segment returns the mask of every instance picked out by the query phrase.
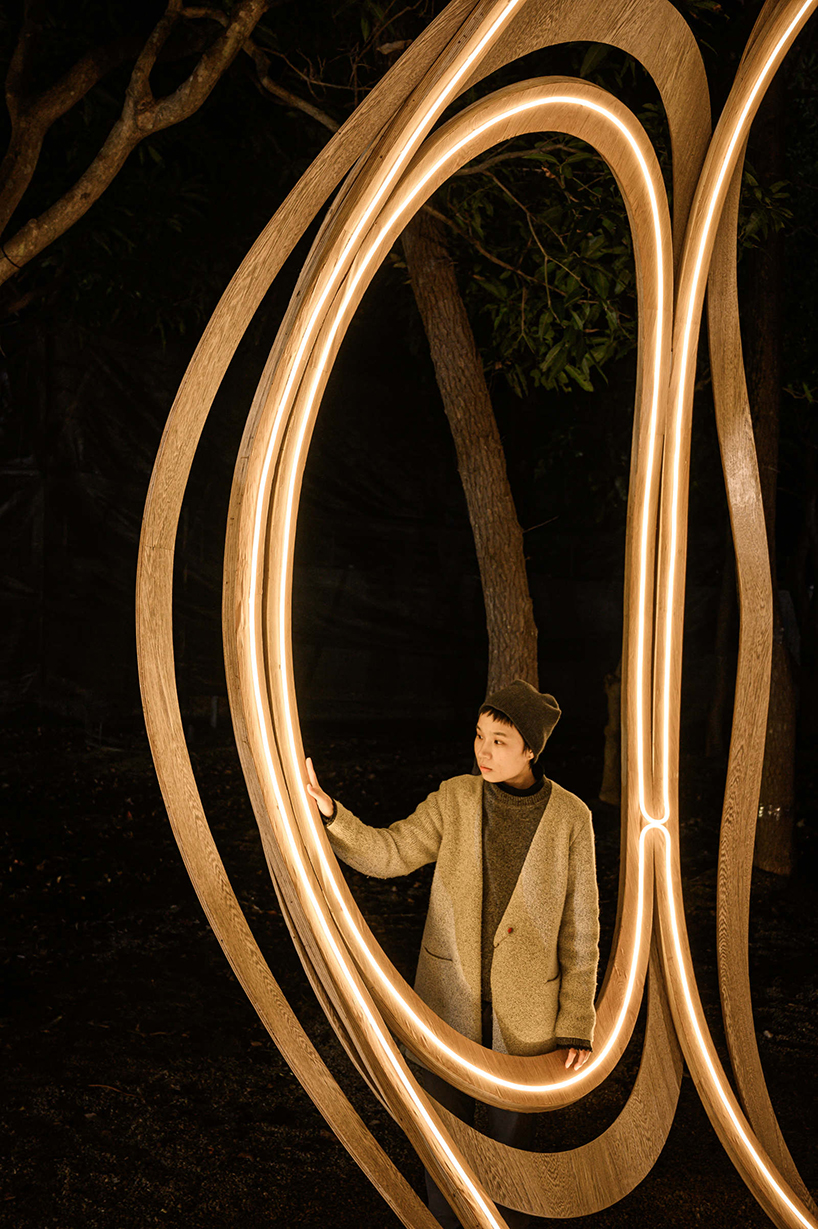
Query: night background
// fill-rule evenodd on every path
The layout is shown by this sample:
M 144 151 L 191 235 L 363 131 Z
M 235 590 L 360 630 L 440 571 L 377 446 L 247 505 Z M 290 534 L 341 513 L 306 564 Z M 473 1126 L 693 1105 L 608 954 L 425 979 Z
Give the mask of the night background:
M 259 1023 L 208 927 L 170 832 L 142 723 L 134 634 L 134 584 L 142 509 L 164 422 L 201 332 L 247 250 L 327 140 L 438 11 L 440 0 L 274 0 L 194 7 L 80 2 L 10 4 L 0 17 L 0 52 L 7 94 L 0 190 L 0 461 L 3 954 L 0 1225 L 140 1229 L 144 1226 L 396 1226 L 399 1222 L 334 1137 Z M 325 788 L 372 824 L 401 819 L 444 778 L 471 770 L 472 717 L 485 694 L 490 645 L 474 531 L 447 414 L 446 377 L 463 355 L 432 355 L 418 287 L 430 242 L 443 250 L 478 346 L 466 379 L 496 416 L 524 559 L 521 580 L 539 635 L 518 657 L 490 659 L 514 676 L 529 653 L 564 714 L 546 753 L 546 773 L 585 800 L 595 815 L 605 965 L 617 911 L 619 821 L 610 727 L 621 644 L 625 524 L 636 369 L 635 276 L 627 218 L 611 174 L 585 144 L 542 133 L 489 151 L 433 196 L 424 232 L 392 249 L 351 325 L 317 419 L 300 506 L 294 587 L 294 657 L 303 738 Z M 743 338 L 775 574 L 776 620 L 772 702 L 751 915 L 750 964 L 758 1043 L 773 1104 L 803 1181 L 816 1193 L 818 762 L 818 480 L 818 293 L 818 25 L 813 18 L 799 38 L 753 126 L 738 235 Z M 399 1131 L 361 1084 L 314 999 L 277 906 L 233 741 L 221 649 L 221 571 L 230 484 L 243 427 L 262 368 L 320 220 L 319 215 L 265 299 L 223 382 L 198 450 L 177 537 L 175 612 L 177 680 L 186 734 L 209 821 L 240 901 L 284 993 L 331 1071 L 400 1170 L 421 1190 L 422 1167 Z M 726 1070 L 715 952 L 716 862 L 738 643 L 735 574 L 703 330 L 694 414 L 682 712 L 681 815 L 685 904 L 700 992 Z M 628 1198 L 577 1226 L 769 1224 L 731 1166 L 685 1074 L 677 1117 L 656 1169 Z M 669 138 L 657 89 L 632 59 L 603 45 L 571 44 L 529 56 L 481 84 L 479 95 L 513 80 L 555 73 L 588 77 L 625 100 L 649 131 L 669 184 Z M 431 867 L 398 882 L 346 873 L 367 920 L 402 974 L 412 979 L 431 878 Z M 704 57 L 717 118 L 761 3 L 679 0 Z M 562 1151 L 601 1134 L 624 1106 L 640 1060 L 641 1022 L 623 1060 L 601 1088 L 567 1110 L 539 1117 L 537 1146 Z M 252 41 L 214 74 L 211 91 L 188 114 L 127 144 L 127 116 L 183 99 L 185 83 L 241 18 Z M 164 41 L 139 82 L 146 41 L 161 27 Z M 86 171 L 91 203 L 73 190 Z

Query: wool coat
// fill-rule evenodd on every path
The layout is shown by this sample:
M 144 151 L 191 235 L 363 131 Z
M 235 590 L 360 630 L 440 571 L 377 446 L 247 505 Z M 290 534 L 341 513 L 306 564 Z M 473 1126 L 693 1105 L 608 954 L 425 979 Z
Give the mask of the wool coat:
M 511 897 L 495 933 L 491 978 L 494 1050 L 527 1056 L 548 1052 L 565 1039 L 593 1039 L 599 924 L 593 836 L 590 812 L 580 799 L 555 783 Z M 416 993 L 453 1028 L 474 1041 L 481 1041 L 482 813 L 483 778 L 462 775 L 443 782 L 410 816 L 384 829 L 369 828 L 338 802 L 335 817 L 325 830 L 339 858 L 367 875 L 385 878 L 407 874 L 430 862 L 436 863 L 415 983 Z

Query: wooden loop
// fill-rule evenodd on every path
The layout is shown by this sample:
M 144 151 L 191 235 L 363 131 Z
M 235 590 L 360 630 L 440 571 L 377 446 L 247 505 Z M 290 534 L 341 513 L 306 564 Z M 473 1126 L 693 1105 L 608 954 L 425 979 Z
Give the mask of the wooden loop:
M 493 1199 L 501 1205 L 541 1217 L 560 1218 L 593 1215 L 625 1197 L 648 1175 L 666 1142 L 676 1110 L 684 1064 L 672 1020 L 655 941 L 651 951 L 646 1028 L 639 1071 L 626 1105 L 611 1126 L 599 1137 L 573 1150 L 554 1153 L 530 1153 L 492 1141 L 442 1109 L 441 1115 L 466 1156 L 485 1177 L 486 1188 Z
M 231 516 L 236 549 L 229 552 L 226 610 L 235 612 L 238 670 L 232 696 L 238 704 L 264 807 L 257 815 L 263 832 L 268 815 L 280 850 L 279 874 L 288 875 L 307 915 L 309 933 L 300 937 L 305 944 L 329 933 L 331 915 L 381 1007 L 403 1040 L 443 1077 L 495 1104 L 534 1109 L 565 1104 L 599 1084 L 625 1047 L 638 1008 L 650 925 L 649 882 L 641 872 L 640 809 L 632 807 L 623 920 L 599 1014 L 597 1057 L 579 1076 L 566 1077 L 556 1055 L 524 1060 L 488 1051 L 456 1034 L 410 991 L 375 943 L 368 945 L 357 924 L 357 914 L 302 787 L 303 754 L 299 740 L 290 652 L 289 604 L 297 496 L 311 428 L 334 354 L 367 283 L 402 226 L 438 184 L 471 157 L 516 132 L 546 128 L 584 136 L 605 156 L 622 186 L 632 222 L 641 304 L 640 364 L 645 368 L 634 425 L 637 479 L 631 490 L 634 523 L 652 522 L 658 494 L 658 451 L 639 447 L 649 435 L 661 439 L 670 319 L 671 236 L 659 171 L 644 133 L 626 109 L 589 83 L 550 78 L 506 88 L 465 110 L 431 138 L 383 207 L 383 220 L 371 221 L 362 246 L 346 256 L 352 287 L 336 276 L 331 296 L 320 281 L 298 285 L 294 317 L 284 322 L 279 350 L 299 356 L 301 377 L 285 360 L 264 381 L 258 416 L 250 424 L 253 446 L 236 484 Z M 354 190 L 344 196 L 345 209 L 327 223 L 307 265 L 326 279 L 344 264 L 337 251 L 355 225 Z M 310 863 L 320 870 L 321 885 L 331 904 L 325 918 L 311 917 L 304 884 Z M 256 526 L 268 526 L 267 570 L 264 574 L 265 619 L 257 618 L 255 642 L 246 610 L 260 600 L 262 547 Z M 272 713 L 260 680 L 265 660 L 269 663 Z M 643 655 L 643 676 L 637 683 L 643 704 L 648 701 L 647 656 Z M 268 512 L 263 473 L 277 474 Z M 321 323 L 308 323 L 322 301 L 329 304 Z M 635 616 L 646 622 L 650 615 L 643 603 L 634 604 Z M 638 564 L 645 575 L 653 575 L 649 552 Z M 312 346 L 302 343 L 303 329 L 313 328 Z
M 679 708 L 691 411 L 697 337 L 708 272 L 730 184 L 741 163 L 749 126 L 772 77 L 818 0 L 793 0 L 764 6 L 710 145 L 693 204 L 679 272 L 669 408 L 668 440 L 663 471 L 657 592 L 657 717 L 654 731 L 657 771 L 662 782 L 664 854 L 656 862 L 663 959 L 674 1018 L 688 1064 L 709 1117 L 742 1178 L 778 1226 L 815 1227 L 814 1216 L 784 1178 L 752 1130 L 733 1093 L 714 1048 L 699 1001 L 684 923 L 678 843 L 677 808 Z M 778 1134 L 758 1097 L 753 1103 L 775 1148 Z M 756 549 L 756 535 L 741 533 L 736 550 Z M 745 469 L 751 485 L 740 496 L 751 500 L 758 493 Z M 722 377 L 736 380 L 739 372 L 734 362 Z M 737 925 L 741 925 L 741 897 L 728 906 L 737 910 Z M 759 1065 L 754 1065 L 750 1080 L 762 1079 Z M 740 725 L 737 746 L 743 743 L 747 730 Z M 732 388 L 731 400 L 742 397 L 740 388 Z
M 708 325 L 715 410 L 735 550 L 740 621 L 734 711 L 719 844 L 717 910 L 717 951 L 722 1014 L 732 1068 L 743 1107 L 761 1143 L 794 1190 L 815 1215 L 816 1208 L 785 1143 L 764 1080 L 753 1017 L 748 956 L 750 897 L 755 830 L 765 745 L 773 634 L 771 576 L 762 498 L 744 369 L 739 321 L 737 275 L 737 228 L 743 154 L 735 171 L 718 232 L 708 280 Z

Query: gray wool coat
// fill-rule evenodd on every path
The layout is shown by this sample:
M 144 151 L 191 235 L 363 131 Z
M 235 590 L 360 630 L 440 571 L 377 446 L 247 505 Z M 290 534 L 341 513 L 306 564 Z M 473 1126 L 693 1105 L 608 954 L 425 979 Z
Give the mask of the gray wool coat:
M 555 1049 L 559 1038 L 592 1040 L 599 936 L 597 887 L 590 811 L 578 798 L 555 783 L 505 913 L 495 933 L 491 981 L 493 1012 L 493 1049 L 511 1054 L 532 1055 Z M 407 874 L 432 861 L 436 863 L 415 983 L 416 993 L 453 1028 L 476 1042 L 481 1040 L 482 816 L 483 778 L 462 775 L 443 782 L 410 816 L 384 829 L 369 828 L 338 802 L 336 814 L 326 830 L 337 856 L 366 875 L 385 878 Z

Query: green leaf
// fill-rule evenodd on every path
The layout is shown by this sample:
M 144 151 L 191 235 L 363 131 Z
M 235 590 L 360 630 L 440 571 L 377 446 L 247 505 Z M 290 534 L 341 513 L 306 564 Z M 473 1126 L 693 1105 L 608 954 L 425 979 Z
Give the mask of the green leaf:
M 579 76 L 584 78 L 587 77 L 596 70 L 609 54 L 610 46 L 603 43 L 597 43 L 591 45 L 586 52 L 581 64 L 579 72 Z
M 565 368 L 565 372 L 573 378 L 578 385 L 586 391 L 593 392 L 593 385 L 587 375 L 572 365 L 568 364 Z

